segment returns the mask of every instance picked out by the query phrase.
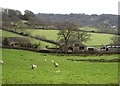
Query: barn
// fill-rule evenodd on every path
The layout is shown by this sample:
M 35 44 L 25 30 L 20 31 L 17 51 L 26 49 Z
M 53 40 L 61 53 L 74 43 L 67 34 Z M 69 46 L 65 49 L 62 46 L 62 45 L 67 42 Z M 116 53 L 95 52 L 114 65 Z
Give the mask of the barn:
M 77 43 L 73 42 L 74 43 L 70 42 L 69 41 L 67 48 L 65 45 L 61 45 L 60 47 L 60 51 L 61 49 L 64 53 L 66 49 L 67 51 L 68 52 L 72 52 L 70 53 L 74 52 L 78 52 L 86 50 L 87 46 L 85 46 L 85 45 L 81 43 Z

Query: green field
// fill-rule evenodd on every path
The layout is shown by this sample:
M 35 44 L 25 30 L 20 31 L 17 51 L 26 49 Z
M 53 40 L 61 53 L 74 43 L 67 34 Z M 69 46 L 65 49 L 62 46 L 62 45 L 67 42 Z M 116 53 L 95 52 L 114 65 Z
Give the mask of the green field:
M 2 85 L 2 65 L 0 65 L 0 85 Z M 0 60 L 2 59 L 2 55 L 1 52 L 2 54 L 2 49 L 0 47 Z
M 6 31 L 0 29 L 0 33 L 3 35 L 0 36 L 5 37 L 23 37 L 23 36 L 13 33 Z
M 94 33 L 90 33 L 91 35 L 91 40 L 90 40 L 83 44 L 86 44 L 88 46 L 93 46 L 106 45 L 111 43 L 111 38 L 115 35 L 110 34 L 106 34 Z M 56 41 L 57 40 L 57 36 L 58 30 L 26 30 L 26 31 L 31 33 L 31 35 L 35 36 L 36 35 L 40 35 L 42 37 L 47 37 L 45 38 L 50 39 Z
M 58 30 L 38 30 L 30 29 L 32 30 L 28 29 L 27 28 L 26 32 L 30 32 L 31 34 L 31 35 L 35 36 L 38 35 L 45 38 L 56 41 L 57 40 L 57 36 Z
M 80 30 L 91 31 L 100 31 L 96 28 L 90 27 L 82 27 L 84 28 L 79 28 Z
M 89 46 L 93 46 L 97 47 L 110 44 L 112 42 L 111 39 L 114 35 L 110 34 L 106 34 L 94 33 L 89 33 L 93 35 L 91 35 L 91 40 L 88 41 L 84 43 L 85 45 Z M 52 40 L 57 41 L 57 36 L 58 30 L 36 30 L 30 29 L 32 30 L 28 29 L 27 28 L 26 32 L 30 32 L 32 36 L 33 35 L 34 36 L 38 35 L 47 39 L 48 39 Z M 2 31 L 2 36 L 5 37 L 24 37 L 10 32 L 4 31 Z M 49 43 L 43 42 L 41 40 L 41 47 L 50 46 L 51 47 L 55 45 Z M 32 43 L 36 43 L 37 41 L 37 43 L 40 41 L 30 38 L 28 39 L 30 39 Z M 1 29 L 0 31 L 1 33 Z
M 118 63 L 116 62 L 106 63 L 108 62 L 100 62 L 102 63 L 96 62 L 74 62 L 66 59 L 104 59 L 102 58 L 107 59 L 118 58 L 118 55 L 106 55 L 100 56 L 100 57 L 95 55 L 89 56 L 67 56 L 69 55 L 62 56 L 52 55 L 48 54 L 38 53 L 28 51 L 18 50 L 8 49 L 4 49 L 2 50 L 3 54 L 2 58 L 4 62 L 3 66 L 3 74 L 2 81 L 3 79 L 3 84 L 117 84 L 118 76 Z M 56 69 L 51 61 L 52 60 L 53 60 L 59 64 L 60 66 L 57 68 Z M 31 64 L 37 64 L 38 68 L 34 70 L 32 69 L 31 68 Z M 45 63 L 44 59 L 48 60 Z M 55 72 L 59 70 L 61 71 L 59 72 Z
M 109 34 L 105 34 L 95 33 L 91 33 L 92 35 L 90 41 L 87 41 L 85 44 L 89 46 L 93 46 L 106 45 L 110 44 L 112 42 L 111 38 L 115 35 Z
M 38 40 L 28 37 L 27 37 L 31 42 L 31 43 L 35 44 L 33 43 L 39 43 L 39 41 L 41 45 L 39 46 L 42 48 L 43 48 L 47 46 L 51 47 L 55 47 L 55 45 L 53 44 L 47 43 L 43 41 Z M 0 30 L 0 32 L 2 35 L 2 37 L 25 37 L 14 33 L 2 30 Z

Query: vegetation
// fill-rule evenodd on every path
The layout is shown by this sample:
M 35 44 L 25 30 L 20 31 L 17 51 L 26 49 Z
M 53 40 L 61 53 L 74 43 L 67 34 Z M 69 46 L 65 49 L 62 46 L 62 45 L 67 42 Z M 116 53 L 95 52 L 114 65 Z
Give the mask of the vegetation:
M 0 29 L 0 33 L 3 35 L 0 36 L 5 37 L 22 37 L 22 36 L 17 34 L 6 31 Z
M 83 43 L 88 46 L 93 46 L 98 47 L 103 45 L 107 45 L 111 43 L 112 42 L 111 38 L 116 35 L 109 34 L 105 34 L 95 33 L 90 33 L 92 34 L 90 38 L 91 40 L 86 41 L 88 42 Z M 32 30 L 34 29 L 31 30 L 27 29 L 26 32 L 30 32 L 30 34 L 34 36 L 39 34 L 40 36 L 45 38 L 48 39 L 56 41 L 57 40 L 57 36 L 58 30 Z M 21 38 L 21 35 L 18 35 L 10 32 L 4 31 L 2 31 L 2 36 L 5 37 L 19 37 L 20 36 Z M 46 45 L 53 47 L 51 46 L 55 46 L 54 45 L 44 42 L 42 43 L 41 41 L 41 46 L 45 46 L 43 47 L 48 46 Z M 31 42 L 35 43 L 39 41 L 31 38 L 30 37 Z M 98 40 L 99 37 L 99 42 Z
M 38 13 L 37 16 L 39 19 L 45 22 L 48 20 L 51 21 L 48 23 L 51 24 L 50 22 L 54 22 L 52 23 L 57 22 L 70 21 L 74 23 L 80 25 L 78 26 L 87 27 L 85 26 L 97 27 L 97 29 L 100 25 L 101 24 L 108 23 L 108 25 L 115 26 L 119 25 L 118 24 L 118 16 L 117 15 L 107 14 L 103 14 L 99 15 L 95 14 L 90 15 L 84 14 L 67 14 L 69 15 L 63 14 L 46 14 Z
M 2 57 L 4 62 L 3 67 L 3 76 L 2 81 L 3 79 L 3 84 L 117 84 L 118 76 L 118 63 L 115 62 L 111 63 L 103 62 L 105 63 L 93 62 L 76 62 L 68 60 L 66 59 L 113 59 L 118 58 L 118 55 L 104 55 L 99 57 L 99 56 L 94 55 L 86 56 L 87 55 L 80 56 L 56 55 L 45 54 L 32 52 L 28 51 L 19 50 L 7 49 L 3 49 L 3 55 Z M 51 60 L 53 60 L 59 64 L 61 66 L 56 69 L 51 61 Z M 31 68 L 31 64 L 35 64 L 39 67 L 38 68 L 34 70 Z M 45 63 L 44 59 L 48 60 Z M 59 72 L 55 72 L 59 70 L 61 71 Z
M 60 24 L 56 27 L 58 27 L 60 29 L 58 33 L 58 39 L 61 43 L 62 44 L 66 46 L 64 47 L 67 47 L 69 42 L 73 41 L 76 42 L 74 41 L 75 37 L 75 30 L 77 30 L 77 26 L 72 23 L 68 22 L 64 22 Z
M 9 44 L 8 38 L 4 38 L 4 40 L 2 42 L 3 45 L 8 46 Z
M 90 39 L 92 40 L 89 40 L 83 44 L 86 44 L 88 46 L 97 46 L 110 44 L 112 42 L 111 38 L 115 35 L 110 34 L 106 34 L 94 33 L 90 33 L 91 35 Z M 27 29 L 27 31 L 31 33 L 31 35 L 35 36 L 33 35 L 37 34 L 36 35 L 38 34 L 42 37 L 46 37 L 44 38 L 50 39 L 56 41 L 57 40 L 57 36 L 58 30 L 31 30 Z M 99 37 L 99 42 L 98 40 Z M 51 35 L 51 33 L 52 33 L 52 34 Z
M 114 36 L 111 38 L 112 42 L 111 44 L 116 45 L 120 45 L 120 36 Z
M 111 42 L 111 38 L 115 35 L 109 34 L 104 34 L 94 33 L 90 33 L 92 34 L 91 39 L 91 40 L 84 43 L 88 46 L 98 46 L 109 45 Z
M 29 32 L 30 32 L 32 36 L 34 36 L 38 35 L 44 38 L 52 40 L 57 41 L 57 36 L 58 30 L 36 30 L 32 29 L 28 29 L 24 31 Z
M 92 32 L 97 31 L 99 32 L 100 31 L 96 28 L 90 27 L 83 27 L 78 29 L 81 29 L 79 30 L 90 31 L 94 31 Z
M 27 37 L 30 41 L 32 44 L 39 44 L 40 43 L 40 46 L 39 46 L 40 48 L 45 48 L 47 45 L 50 49 L 51 47 L 56 47 L 56 45 L 53 45 L 54 44 L 47 43 L 43 41 L 37 40 L 33 38 Z M 2 32 L 2 37 L 24 37 L 24 36 L 23 36 L 13 33 L 7 31 L 4 31 L 4 30 L 0 30 L 0 32 Z M 26 38 L 26 37 L 25 37 Z
M 103 61 L 114 60 L 118 60 L 118 56 L 117 54 L 105 55 L 95 55 L 97 54 L 91 55 L 85 55 L 83 54 L 79 55 L 60 54 L 54 53 L 56 54 L 39 53 L 21 50 L 9 49 L 2 49 L 2 56 L 0 56 L 0 58 L 4 60 L 3 69 L 3 73 L 2 78 L 3 84 L 118 84 L 118 62 L 100 62 L 101 60 Z M 53 40 L 53 42 L 61 41 L 62 40 L 66 46 L 71 42 L 75 43 L 76 41 L 80 43 L 81 42 L 87 46 L 102 47 L 111 43 L 115 44 L 119 42 L 117 36 L 118 35 L 109 34 L 105 34 L 108 33 L 115 32 L 116 34 L 117 28 L 117 16 L 115 15 L 101 14 L 103 15 L 97 15 L 75 14 L 64 15 L 60 14 L 35 14 L 31 11 L 27 10 L 26 9 L 23 15 L 22 15 L 20 11 L 11 9 L 2 9 L 0 12 L 2 12 L 3 22 L 3 28 L 1 25 L 0 28 L 2 28 L 11 31 L 14 33 L 3 30 L 0 30 L 1 35 L 0 37 L 8 37 L 2 42 L 6 45 L 10 44 L 9 43 L 8 38 L 11 37 L 21 37 L 26 38 L 31 41 L 30 42 L 28 46 L 29 46 L 29 48 L 34 46 L 34 48 L 42 48 L 44 51 L 44 48 L 55 48 L 58 46 L 49 43 L 43 40 L 41 41 L 34 38 L 35 37 L 42 38 L 49 41 Z M 34 70 L 30 68 L 32 64 L 37 64 L 38 68 Z M 51 61 L 53 60 L 59 64 L 60 66 L 56 68 Z M 79 30 L 92 31 L 88 33 L 86 32 L 79 32 L 77 28 L 80 27 Z M 99 33 L 95 33 L 96 31 L 99 32 L 99 31 L 104 32 L 103 34 Z M 89 61 L 94 61 L 97 60 L 97 62 L 91 62 Z M 69 21 L 73 23 L 65 23 Z M 16 35 L 14 32 L 17 32 Z M 57 39 L 59 36 L 59 40 Z M 84 61 L 82 60 L 86 60 L 86 62 Z M 1 66 L 0 64 L 0 68 L 2 68 Z M 1 72 L 0 70 L 0 74 L 1 76 Z M 33 38 L 31 37 L 34 36 Z M 79 48 L 81 47 L 76 47 Z

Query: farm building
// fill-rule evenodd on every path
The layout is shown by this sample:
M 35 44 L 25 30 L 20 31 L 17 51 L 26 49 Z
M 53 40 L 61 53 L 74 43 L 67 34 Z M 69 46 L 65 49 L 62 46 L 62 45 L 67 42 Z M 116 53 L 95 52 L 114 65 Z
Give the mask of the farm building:
M 96 51 L 98 50 L 94 47 L 87 47 L 87 49 L 85 50 L 90 51 Z
M 120 46 L 118 45 L 106 45 L 106 49 L 108 49 L 108 51 L 116 51 L 120 50 Z
M 100 49 L 103 51 L 119 51 L 120 50 L 120 46 L 118 45 L 107 45 L 103 47 Z
M 65 45 L 61 45 L 60 48 L 64 53 L 67 49 L 67 52 L 77 52 L 82 51 L 87 49 L 87 46 L 84 45 L 80 43 L 71 43 L 73 42 L 69 43 L 68 44 L 67 48 Z

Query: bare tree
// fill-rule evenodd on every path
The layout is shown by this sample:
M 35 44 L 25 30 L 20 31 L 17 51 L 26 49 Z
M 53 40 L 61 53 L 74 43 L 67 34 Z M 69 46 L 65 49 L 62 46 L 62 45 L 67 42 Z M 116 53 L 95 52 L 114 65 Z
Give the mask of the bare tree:
M 70 45 L 68 44 L 72 44 L 70 43 L 75 44 L 77 44 L 75 43 L 80 44 L 83 42 L 87 42 L 86 41 L 90 40 L 90 38 L 91 34 L 89 34 L 86 32 L 82 32 L 78 29 L 77 25 L 76 25 L 71 22 L 62 22 L 64 23 L 57 24 L 57 28 L 59 29 L 58 35 L 58 39 L 62 47 L 63 45 L 64 47 L 64 51 L 67 52 L 68 48 Z
M 58 35 L 58 40 L 59 40 L 63 42 L 65 46 L 68 46 L 68 43 L 75 38 L 75 30 L 77 30 L 77 26 L 74 24 L 70 22 L 64 22 L 57 25 L 57 26 L 59 30 Z
M 86 32 L 80 32 L 79 29 L 76 33 L 76 37 L 75 41 L 76 39 L 79 43 L 86 42 L 89 40 L 90 40 L 91 34 Z
M 117 36 L 114 36 L 111 38 L 112 42 L 111 44 L 118 45 L 120 45 L 120 36 L 116 35 Z

